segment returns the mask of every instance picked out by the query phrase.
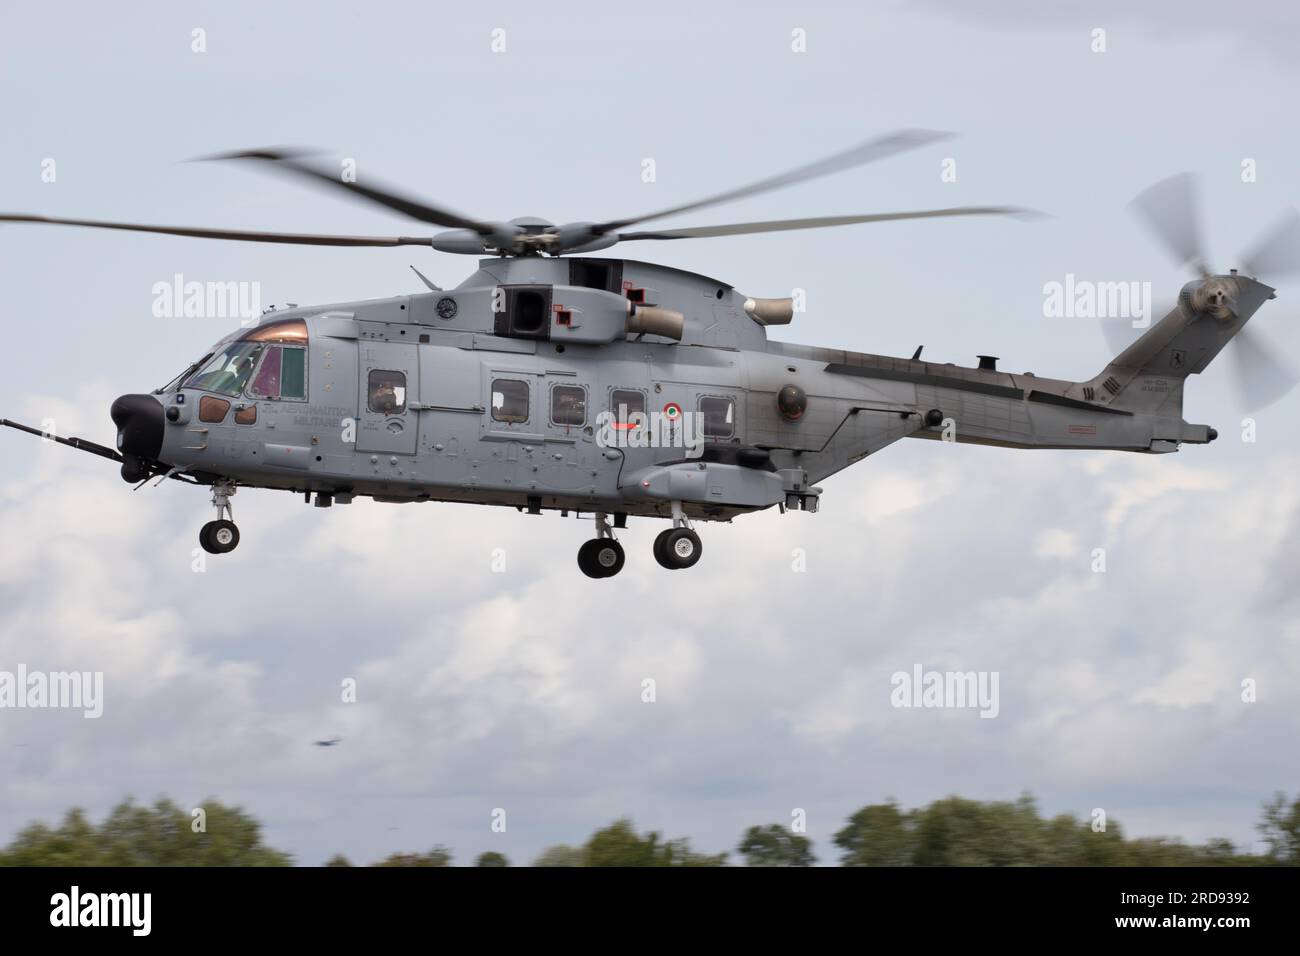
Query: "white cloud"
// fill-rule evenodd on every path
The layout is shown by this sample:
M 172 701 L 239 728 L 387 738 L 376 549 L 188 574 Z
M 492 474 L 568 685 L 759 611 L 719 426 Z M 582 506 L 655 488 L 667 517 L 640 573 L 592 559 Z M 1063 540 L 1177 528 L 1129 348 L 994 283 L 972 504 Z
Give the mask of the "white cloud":
M 1295 606 L 1257 600 L 1272 575 L 1260 551 L 1289 540 L 1285 522 L 1299 499 L 1297 460 L 1276 455 L 1267 468 L 1207 466 L 1116 456 L 1102 470 L 1064 454 L 1012 455 L 909 444 L 828 482 L 821 515 L 762 515 L 703 530 L 706 556 L 692 572 L 663 572 L 648 556 L 656 523 L 634 521 L 623 536 L 629 563 L 619 579 L 591 582 L 577 571 L 572 554 L 589 525 L 475 507 L 356 504 L 323 512 L 282 493 L 243 491 L 236 502 L 245 538 L 238 551 L 191 572 L 192 537 L 210 509 L 203 491 L 175 485 L 133 493 L 106 463 L 33 443 L 29 475 L 0 490 L 2 598 L 0 661 L 106 671 L 106 711 L 102 721 L 65 721 L 62 714 L 0 713 L 5 739 L 26 743 L 0 785 L 0 828 L 10 832 L 34 816 L 50 817 L 75 800 L 102 809 L 125 793 L 241 799 L 268 821 L 270 838 L 316 861 L 338 848 L 369 859 L 398 845 L 473 844 L 481 806 L 511 806 L 518 857 L 629 812 L 722 849 L 753 819 L 701 811 L 732 794 L 798 793 L 801 803 L 836 802 L 840 815 L 892 793 L 927 800 L 951 791 L 1003 796 L 1025 789 L 1084 803 L 1192 774 L 1211 786 L 1215 728 L 1261 720 L 1271 736 L 1294 733 L 1297 718 L 1278 698 L 1300 675 Z M 889 675 L 913 667 L 1001 672 L 1000 717 L 891 709 Z M 349 820 L 377 812 L 401 825 L 348 842 Z M 1279 784 L 1276 754 L 1250 780 L 1259 799 Z M 1260 675 L 1265 688 L 1254 712 L 1239 701 L 1239 678 Z M 1109 571 L 1092 573 L 1085 549 L 1106 541 Z M 340 680 L 358 679 L 358 703 L 341 703 Z M 506 549 L 507 573 L 491 572 L 492 548 Z M 956 760 L 967 768 L 958 787 L 942 768 Z M 808 572 L 792 571 L 792 548 L 806 550 Z M 641 702 L 643 679 L 656 680 L 657 702 Z M 344 743 L 326 751 L 310 741 L 338 734 Z

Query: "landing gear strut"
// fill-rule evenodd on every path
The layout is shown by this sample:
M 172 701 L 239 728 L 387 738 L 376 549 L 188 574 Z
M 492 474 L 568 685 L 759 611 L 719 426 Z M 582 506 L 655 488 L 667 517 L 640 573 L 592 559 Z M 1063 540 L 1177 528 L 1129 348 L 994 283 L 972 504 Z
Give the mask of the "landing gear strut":
M 613 533 L 605 513 L 596 513 L 595 518 L 597 537 L 586 542 L 579 549 L 577 558 L 580 569 L 588 576 L 594 578 L 612 577 L 621 571 L 625 561 L 624 548 L 613 538 Z
M 697 533 L 691 528 L 689 520 L 685 515 L 680 502 L 674 501 L 672 505 L 673 511 L 673 526 L 663 531 L 656 537 L 653 548 L 654 556 L 660 565 L 671 570 L 689 568 L 698 562 L 702 553 L 702 543 Z
M 209 553 L 216 554 L 228 553 L 236 548 L 240 539 L 239 531 L 233 520 L 233 511 L 229 500 L 236 492 L 236 484 L 227 480 L 219 480 L 212 484 L 212 503 L 217 511 L 217 519 L 207 523 L 202 527 L 199 537 L 201 547 Z

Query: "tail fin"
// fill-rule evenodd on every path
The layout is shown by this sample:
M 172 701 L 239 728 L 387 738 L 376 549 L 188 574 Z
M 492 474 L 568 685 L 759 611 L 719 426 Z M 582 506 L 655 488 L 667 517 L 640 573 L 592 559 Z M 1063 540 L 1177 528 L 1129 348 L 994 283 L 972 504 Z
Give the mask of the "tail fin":
M 1183 384 L 1188 375 L 1202 372 L 1265 301 L 1272 297 L 1273 289 L 1254 280 L 1234 274 L 1227 276 L 1213 276 L 1184 285 L 1175 308 L 1114 358 L 1092 381 L 1081 383 L 1085 398 L 1131 411 L 1182 419 Z

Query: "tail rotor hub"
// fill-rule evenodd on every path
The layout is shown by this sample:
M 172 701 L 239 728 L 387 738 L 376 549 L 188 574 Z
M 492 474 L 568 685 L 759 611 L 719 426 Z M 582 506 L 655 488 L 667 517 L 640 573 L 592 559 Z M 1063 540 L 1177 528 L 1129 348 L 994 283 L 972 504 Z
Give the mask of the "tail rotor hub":
M 1234 279 L 1222 277 L 1211 277 L 1190 285 L 1188 303 L 1194 312 L 1208 314 L 1222 321 L 1230 321 L 1235 318 L 1235 309 L 1238 292 L 1238 284 Z

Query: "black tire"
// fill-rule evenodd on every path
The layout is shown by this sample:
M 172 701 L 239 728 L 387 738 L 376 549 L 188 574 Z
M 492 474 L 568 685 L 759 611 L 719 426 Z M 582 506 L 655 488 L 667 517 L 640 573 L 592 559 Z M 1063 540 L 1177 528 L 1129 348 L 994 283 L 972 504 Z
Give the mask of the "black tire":
M 210 532 L 216 521 L 210 521 L 202 526 L 199 535 L 199 542 L 204 551 L 213 554 L 219 553 L 211 541 L 210 536 Z
M 597 539 L 591 539 L 581 545 L 577 554 L 577 562 L 580 569 L 587 576 L 593 578 L 602 577 L 596 566 L 594 558 L 594 549 L 599 542 Z
M 200 544 L 212 554 L 223 554 L 234 550 L 239 544 L 240 536 L 237 526 L 232 522 L 224 519 L 211 522 L 205 525 L 200 535 Z
M 618 542 L 610 538 L 597 538 L 585 542 L 580 548 L 578 554 L 578 564 L 583 573 L 592 578 L 602 578 L 615 576 L 621 570 L 625 562 L 625 551 Z
M 656 561 L 663 567 L 669 569 L 676 569 L 676 565 L 671 564 L 665 550 L 667 540 L 674 530 L 672 526 L 660 532 L 656 537 L 653 544 L 653 553 Z
M 683 569 L 691 567 L 698 562 L 702 553 L 702 544 L 698 535 L 692 530 L 681 528 L 674 528 L 664 539 L 662 550 L 666 562 L 665 566 L 674 569 Z

